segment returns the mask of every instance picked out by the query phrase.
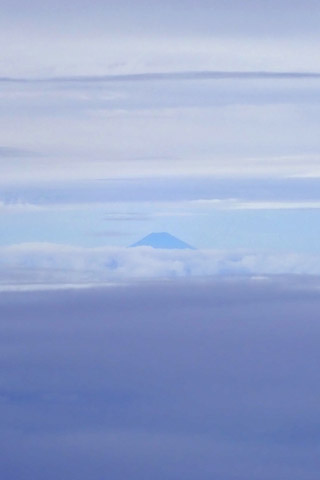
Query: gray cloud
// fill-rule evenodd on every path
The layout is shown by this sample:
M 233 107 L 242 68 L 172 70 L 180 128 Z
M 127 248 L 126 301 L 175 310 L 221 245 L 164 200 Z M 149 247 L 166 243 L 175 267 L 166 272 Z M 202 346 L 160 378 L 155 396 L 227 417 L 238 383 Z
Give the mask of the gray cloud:
M 181 72 L 154 72 L 126 74 L 116 74 L 88 76 L 70 76 L 46 78 L 38 78 L 31 79 L 15 77 L 0 77 L 0 82 L 9 84 L 10 83 L 17 84 L 21 83 L 27 85 L 41 83 L 39 84 L 52 83 L 86 83 L 133 82 L 163 81 L 170 80 L 176 81 L 197 80 L 229 80 L 233 79 L 242 80 L 264 80 L 268 79 L 273 80 L 277 80 L 320 79 L 320 72 L 308 72 L 264 71 L 183 71 Z
M 2 419 L 0 441 L 3 460 L 0 465 L 1 478 L 23 480 L 27 471 L 36 480 L 66 479 L 72 478 L 97 480 L 105 476 L 116 480 L 129 477 L 133 480 L 140 478 L 206 480 L 216 476 L 223 480 L 273 480 L 280 477 L 284 480 L 316 479 L 318 474 L 319 412 L 318 351 L 319 325 L 319 281 L 310 277 L 284 277 L 276 279 L 244 280 L 181 281 L 146 283 L 92 290 L 38 293 L 8 293 L 0 295 L 0 346 L 2 366 L 0 396 Z
M 39 153 L 19 148 L 12 147 L 0 146 L 0 159 L 20 158 L 37 157 L 39 156 Z

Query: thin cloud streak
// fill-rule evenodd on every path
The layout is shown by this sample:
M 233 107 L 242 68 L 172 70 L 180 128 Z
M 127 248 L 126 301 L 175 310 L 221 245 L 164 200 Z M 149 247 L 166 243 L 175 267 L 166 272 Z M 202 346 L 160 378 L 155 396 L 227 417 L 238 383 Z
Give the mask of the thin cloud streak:
M 229 79 L 246 80 L 287 80 L 293 79 L 295 80 L 320 79 L 320 72 L 282 71 L 196 71 L 168 72 L 152 72 L 144 73 L 122 74 L 70 76 L 29 78 L 9 77 L 0 77 L 0 82 L 7 83 L 24 83 L 28 84 L 37 83 L 76 83 L 125 82 L 141 82 L 168 80 L 181 81 L 192 80 L 225 80 Z

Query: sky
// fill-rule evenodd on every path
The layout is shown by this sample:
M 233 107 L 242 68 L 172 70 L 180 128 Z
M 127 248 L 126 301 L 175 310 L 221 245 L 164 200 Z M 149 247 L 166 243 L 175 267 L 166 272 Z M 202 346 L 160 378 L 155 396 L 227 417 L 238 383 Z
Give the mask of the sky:
M 206 0 L 173 2 L 137 1 L 96 1 L 80 0 L 67 2 L 3 0 L 1 4 L 0 39 L 5 48 L 0 54 L 0 208 L 2 223 L 0 254 L 4 283 L 15 273 L 9 269 L 43 264 L 43 250 L 73 249 L 68 262 L 82 248 L 86 259 L 106 248 L 105 264 L 116 247 L 116 258 L 128 256 L 126 248 L 151 232 L 169 232 L 202 251 L 208 251 L 207 260 L 213 268 L 203 270 L 203 274 L 217 272 L 212 258 L 217 255 L 228 263 L 230 256 L 253 257 L 252 272 L 270 273 L 269 258 L 279 258 L 272 272 L 295 273 L 318 273 L 320 185 L 319 150 L 319 109 L 320 69 L 318 52 L 320 7 L 317 1 Z M 25 253 L 19 266 L 17 257 L 10 268 L 7 253 L 8 249 Z M 155 262 L 166 263 L 165 253 L 148 252 Z M 146 276 L 155 274 L 150 267 L 140 265 Z M 68 269 L 83 274 L 78 262 Z M 185 259 L 182 272 L 194 271 Z M 114 270 L 107 269 L 106 277 L 114 276 Z M 295 258 L 296 262 L 283 262 L 284 258 Z M 127 264 L 127 274 L 133 273 Z
M 47 244 L 92 249 L 118 247 L 120 255 L 127 254 L 121 251 L 151 232 L 168 232 L 201 250 L 218 250 L 227 256 L 249 252 L 260 258 L 278 255 L 284 273 L 308 273 L 309 257 L 319 255 L 320 208 L 319 129 L 319 77 L 314 73 L 298 74 L 298 61 L 296 71 L 279 74 L 270 72 L 226 73 L 208 70 L 183 72 L 151 73 L 142 72 L 100 76 L 85 69 L 82 73 L 88 77 L 22 78 L 0 80 L 1 109 L 0 114 L 0 207 L 2 222 L 0 257 L 6 261 L 6 247 L 25 245 L 26 255 L 32 245 Z M 284 267 L 283 255 L 299 256 L 296 266 Z M 269 267 L 259 260 L 251 272 L 269 273 Z

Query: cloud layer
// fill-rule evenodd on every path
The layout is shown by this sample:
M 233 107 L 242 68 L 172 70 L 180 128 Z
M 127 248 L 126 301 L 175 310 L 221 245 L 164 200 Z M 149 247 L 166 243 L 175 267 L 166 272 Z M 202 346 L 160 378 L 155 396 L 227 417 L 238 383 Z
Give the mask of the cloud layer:
M 15 288 L 31 285 L 44 286 L 54 284 L 62 286 L 72 284 L 80 286 L 90 284 L 94 285 L 99 284 L 137 279 L 188 277 L 208 277 L 218 275 L 301 274 L 316 275 L 320 273 L 320 255 L 315 255 L 245 251 L 193 250 L 161 250 L 148 247 L 126 248 L 113 247 L 87 248 L 49 244 L 23 244 L 0 248 L 0 281 L 2 289 Z
M 119 178 L 198 175 L 204 176 L 252 178 L 262 177 L 269 178 L 319 176 L 319 142 L 318 129 L 319 107 L 319 78 L 293 74 L 285 76 L 252 73 L 247 75 L 229 74 L 227 79 L 215 72 L 205 75 L 192 72 L 187 75 L 148 76 L 132 77 L 66 79 L 58 81 L 1 82 L 0 143 L 0 164 L 1 182 L 32 184 L 44 181 L 64 182 Z
M 275 480 L 314 480 L 318 479 L 319 407 L 320 390 L 318 361 L 319 315 L 319 281 L 314 279 L 288 277 L 270 280 L 180 281 L 150 283 L 77 291 L 30 293 L 1 293 L 0 298 L 0 333 L 1 371 L 0 401 L 1 423 L 0 443 L 1 451 L 0 475 L 3 480 L 24 480 L 27 474 L 35 480 L 101 479 L 107 477 L 113 480 L 148 478 L 178 480 L 210 480 L 214 477 L 224 480 Z
M 2 60 L 0 64 L 0 76 L 34 76 L 149 72 L 154 71 L 219 69 L 226 70 L 275 70 L 280 69 L 319 70 L 317 47 L 319 36 L 318 28 L 320 12 L 319 3 L 314 0 L 277 1 L 271 0 L 267 2 L 247 0 L 240 3 L 236 1 L 199 1 L 183 0 L 178 3 L 137 0 L 134 5 L 126 0 L 105 2 L 69 1 L 67 5 L 62 0 L 41 2 L 34 0 L 27 5 L 22 0 L 4 0 L 2 4 L 0 41 L 7 46 L 2 53 Z

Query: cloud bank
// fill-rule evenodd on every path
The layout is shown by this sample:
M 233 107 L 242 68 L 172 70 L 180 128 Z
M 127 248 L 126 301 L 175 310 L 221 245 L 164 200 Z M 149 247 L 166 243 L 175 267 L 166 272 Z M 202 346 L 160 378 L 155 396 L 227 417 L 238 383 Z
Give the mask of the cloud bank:
M 71 284 L 78 285 L 96 284 L 123 281 L 130 279 L 174 278 L 179 277 L 208 277 L 218 275 L 244 275 L 307 274 L 316 275 L 320 273 L 320 256 L 294 253 L 281 253 L 246 251 L 198 250 L 164 250 L 147 247 L 128 248 L 118 247 L 107 247 L 89 248 L 50 244 L 22 244 L 0 248 L 0 283 L 2 289 L 19 287 L 29 285 L 44 285 L 57 284 L 62 286 Z

